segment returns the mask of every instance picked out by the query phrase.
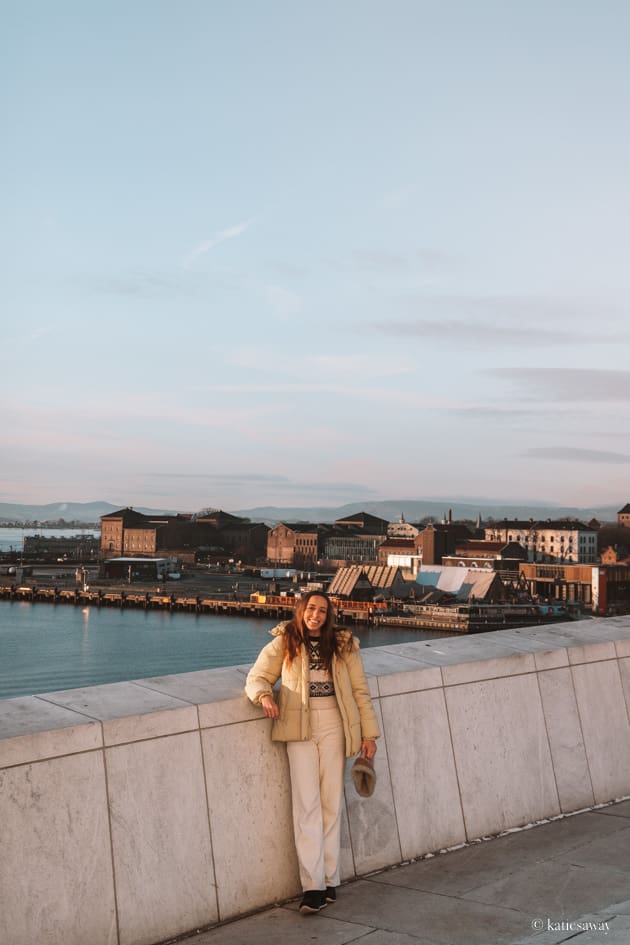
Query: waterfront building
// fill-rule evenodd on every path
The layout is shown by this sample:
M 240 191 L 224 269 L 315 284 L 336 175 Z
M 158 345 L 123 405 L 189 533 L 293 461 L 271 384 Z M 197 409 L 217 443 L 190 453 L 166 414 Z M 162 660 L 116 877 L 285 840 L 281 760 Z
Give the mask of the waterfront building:
M 422 562 L 422 542 L 419 531 L 415 537 L 388 537 L 378 548 L 378 564 L 397 567 L 416 573 Z
M 33 536 L 24 536 L 23 557 L 27 559 L 34 559 L 58 561 L 63 560 L 69 560 L 75 562 L 88 562 L 97 560 L 99 551 L 99 540 L 96 536 L 80 534 L 69 537 L 62 537 L 42 535 L 38 534 Z
M 366 534 L 386 536 L 388 529 L 389 523 L 384 519 L 365 512 L 359 512 L 352 515 L 336 520 L 334 524 L 338 527 L 348 527 L 354 529 L 360 529 Z
M 519 543 L 514 541 L 505 544 L 501 541 L 497 541 L 474 539 L 469 539 L 457 543 L 455 551 L 452 555 L 445 555 L 442 559 L 442 564 L 448 566 L 461 566 L 470 568 L 518 573 L 519 564 L 527 558 L 526 549 Z
M 447 521 L 440 523 L 430 523 L 422 531 L 418 537 L 418 552 L 421 556 L 423 564 L 429 565 L 440 564 L 444 556 L 454 552 L 458 541 L 473 538 L 469 527 L 462 523 Z
M 400 568 L 374 565 L 370 566 L 353 565 L 338 569 L 328 589 L 328 593 L 334 597 L 346 600 L 372 601 L 376 599 L 404 599 L 409 596 L 411 585 L 404 577 Z
M 627 503 L 622 509 L 618 511 L 617 516 L 617 522 L 620 527 L 630 528 L 630 503 Z
M 387 534 L 388 538 L 415 538 L 419 534 L 423 527 L 424 526 L 416 526 L 406 521 L 402 513 L 400 519 L 396 522 L 387 524 Z
M 379 548 L 386 540 L 384 535 L 363 534 L 350 528 L 346 529 L 336 528 L 324 540 L 323 557 L 327 564 L 336 567 L 351 564 L 376 563 L 378 556 Z
M 527 557 L 530 562 L 569 564 L 593 563 L 597 562 L 597 532 L 595 528 L 575 520 L 557 520 L 535 521 L 531 519 L 526 522 L 517 520 L 494 522 L 485 527 L 485 538 L 492 541 L 517 542 L 527 550 Z
M 201 553 L 206 557 L 211 556 L 253 562 L 264 559 L 266 553 L 268 526 L 218 510 L 205 512 L 198 516 L 187 514 L 149 516 L 128 508 L 101 517 L 101 558 L 121 556 L 175 556 L 187 563 L 194 563 Z
M 310 523 L 293 523 L 281 522 L 269 530 L 267 537 L 267 563 L 277 566 L 283 566 L 301 568 L 314 568 L 323 557 L 324 543 L 325 536 L 330 532 L 332 526 L 317 525 Z
M 505 597 L 505 591 L 502 580 L 496 572 L 455 566 L 423 565 L 415 578 L 417 599 L 424 603 L 438 603 L 446 598 L 464 603 L 477 602 L 492 603 L 502 601 Z

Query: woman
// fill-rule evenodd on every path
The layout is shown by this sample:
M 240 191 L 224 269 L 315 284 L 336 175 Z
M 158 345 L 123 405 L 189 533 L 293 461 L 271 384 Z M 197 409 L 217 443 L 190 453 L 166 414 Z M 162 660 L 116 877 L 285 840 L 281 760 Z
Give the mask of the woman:
M 248 675 L 245 689 L 250 701 L 261 706 L 266 717 L 273 719 L 272 740 L 286 741 L 290 769 L 294 831 L 303 895 L 300 910 L 303 914 L 315 913 L 336 899 L 336 887 L 339 883 L 340 835 L 345 759 L 360 752 L 366 758 L 374 758 L 379 732 L 359 651 L 359 641 L 348 631 L 335 629 L 333 608 L 330 599 L 321 591 L 310 591 L 299 599 L 292 619 L 279 625 L 271 631 L 275 639 L 264 647 Z M 274 699 L 272 687 L 281 678 L 278 704 Z

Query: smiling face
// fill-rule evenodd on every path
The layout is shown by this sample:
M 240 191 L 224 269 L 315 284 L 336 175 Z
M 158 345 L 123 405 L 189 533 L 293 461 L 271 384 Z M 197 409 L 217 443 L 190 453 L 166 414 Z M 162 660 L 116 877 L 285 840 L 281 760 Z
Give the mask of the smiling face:
M 309 599 L 305 607 L 303 619 L 305 627 L 309 634 L 316 636 L 320 635 L 320 631 L 326 620 L 328 612 L 328 601 L 323 596 L 315 595 Z

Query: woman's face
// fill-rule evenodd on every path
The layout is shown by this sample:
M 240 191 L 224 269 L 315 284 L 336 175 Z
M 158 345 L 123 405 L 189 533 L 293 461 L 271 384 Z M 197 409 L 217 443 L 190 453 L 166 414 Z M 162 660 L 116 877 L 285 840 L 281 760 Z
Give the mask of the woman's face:
M 328 601 L 322 596 L 316 595 L 308 599 L 303 617 L 305 626 L 308 632 L 314 635 L 318 635 L 327 618 L 328 608 Z

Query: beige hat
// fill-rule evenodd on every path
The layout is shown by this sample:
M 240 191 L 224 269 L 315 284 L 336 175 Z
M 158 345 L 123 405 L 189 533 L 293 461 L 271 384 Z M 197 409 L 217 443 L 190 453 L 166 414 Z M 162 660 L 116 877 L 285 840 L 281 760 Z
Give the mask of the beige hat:
M 374 765 L 372 760 L 359 755 L 355 760 L 351 769 L 351 774 L 354 785 L 358 794 L 362 797 L 371 797 L 374 792 L 376 781 L 376 774 L 374 769 Z

